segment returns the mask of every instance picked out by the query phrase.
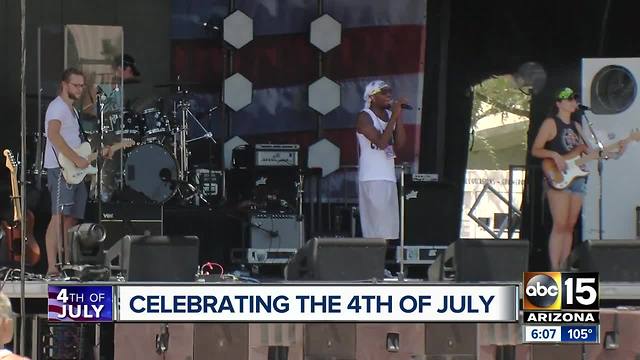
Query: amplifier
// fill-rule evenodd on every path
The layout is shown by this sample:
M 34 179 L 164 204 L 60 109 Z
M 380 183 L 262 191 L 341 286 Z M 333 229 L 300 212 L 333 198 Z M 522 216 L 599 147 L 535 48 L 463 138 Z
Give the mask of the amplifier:
M 268 213 L 261 212 L 250 214 L 250 237 L 248 247 L 254 249 L 297 249 L 301 247 L 304 231 L 303 222 L 297 222 L 297 215 L 292 214 Z
M 106 238 L 104 244 L 104 248 L 108 250 L 120 239 L 126 235 L 163 235 L 163 206 L 156 204 L 128 203 L 104 203 L 102 206 L 102 213 L 100 218 L 100 222 L 104 227 L 106 231 Z
M 296 144 L 257 144 L 255 147 L 255 166 L 260 167 L 295 167 L 299 166 L 299 158 L 300 146 Z
M 289 213 L 296 212 L 297 197 L 297 186 L 299 178 L 298 169 L 293 167 L 283 167 L 279 168 L 271 167 L 263 167 L 261 168 L 256 168 L 254 172 L 253 185 L 254 185 L 253 198 L 258 209 L 273 213 L 284 211 Z
M 410 246 L 433 246 L 441 250 L 457 239 L 450 234 L 458 234 L 459 209 L 456 202 L 452 200 L 455 189 L 450 185 L 436 181 L 438 177 L 430 174 L 405 174 L 404 183 L 404 213 L 405 245 Z

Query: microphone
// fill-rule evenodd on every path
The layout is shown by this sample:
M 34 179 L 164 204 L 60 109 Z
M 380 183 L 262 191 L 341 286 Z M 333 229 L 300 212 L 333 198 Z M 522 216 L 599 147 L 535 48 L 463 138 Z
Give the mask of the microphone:
M 411 105 L 405 104 L 401 104 L 401 108 L 407 110 L 413 110 L 413 107 Z M 398 102 L 397 100 L 393 100 L 393 103 Z
M 591 108 L 582 104 L 578 104 L 577 108 L 582 111 L 591 111 Z

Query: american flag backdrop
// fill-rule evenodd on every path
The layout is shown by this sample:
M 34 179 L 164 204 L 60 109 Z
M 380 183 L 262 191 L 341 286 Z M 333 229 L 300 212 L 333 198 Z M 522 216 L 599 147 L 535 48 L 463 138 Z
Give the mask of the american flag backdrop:
M 399 152 L 397 160 L 416 164 L 419 155 L 426 39 L 426 0 L 323 0 L 323 11 L 342 24 L 341 44 L 327 53 L 324 58 L 323 75 L 341 85 L 341 106 L 321 118 L 320 122 L 323 135 L 340 147 L 343 165 L 357 164 L 357 153 L 354 127 L 356 116 L 363 106 L 362 94 L 367 83 L 375 79 L 385 80 L 394 87 L 394 96 L 405 96 L 414 107 L 414 111 L 405 111 L 404 117 L 409 136 L 408 144 Z M 317 113 L 308 107 L 307 86 L 320 77 L 318 50 L 309 41 L 310 23 L 319 16 L 317 0 L 235 0 L 235 9 L 240 10 L 253 19 L 254 40 L 233 53 L 233 73 L 239 72 L 253 83 L 253 99 L 250 105 L 236 112 L 230 111 L 232 120 L 230 134 L 262 142 L 298 143 L 305 146 L 317 141 Z M 182 80 L 209 84 L 210 88 L 198 90 L 196 109 L 204 110 L 217 103 L 223 76 L 222 19 L 229 14 L 229 0 L 174 0 L 172 4 L 172 64 L 174 76 L 179 74 Z M 206 120 L 216 135 L 220 138 L 222 126 L 215 115 Z M 221 27 L 219 31 L 204 28 L 204 22 Z

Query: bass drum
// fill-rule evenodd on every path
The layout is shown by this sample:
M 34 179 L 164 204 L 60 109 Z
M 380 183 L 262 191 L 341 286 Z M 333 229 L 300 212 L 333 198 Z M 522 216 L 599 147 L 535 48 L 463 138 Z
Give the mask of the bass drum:
M 163 203 L 169 200 L 175 195 L 177 188 L 177 164 L 175 159 L 172 154 L 163 147 L 157 144 L 149 143 L 136 147 L 129 152 L 124 168 L 124 178 L 126 186 L 142 194 L 150 200 L 156 203 Z

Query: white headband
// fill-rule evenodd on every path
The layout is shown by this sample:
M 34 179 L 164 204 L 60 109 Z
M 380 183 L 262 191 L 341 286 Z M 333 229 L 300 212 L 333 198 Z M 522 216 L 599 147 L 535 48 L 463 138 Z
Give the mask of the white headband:
M 382 89 L 391 87 L 389 84 L 381 80 L 376 80 L 369 83 L 366 87 L 363 95 L 364 105 L 365 108 L 369 108 L 371 103 L 371 96 L 372 96 L 380 92 Z

